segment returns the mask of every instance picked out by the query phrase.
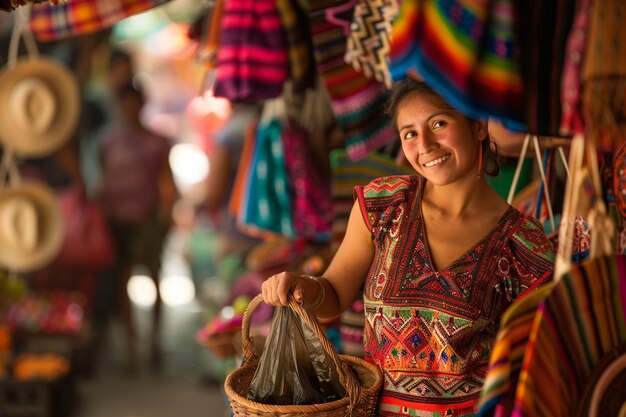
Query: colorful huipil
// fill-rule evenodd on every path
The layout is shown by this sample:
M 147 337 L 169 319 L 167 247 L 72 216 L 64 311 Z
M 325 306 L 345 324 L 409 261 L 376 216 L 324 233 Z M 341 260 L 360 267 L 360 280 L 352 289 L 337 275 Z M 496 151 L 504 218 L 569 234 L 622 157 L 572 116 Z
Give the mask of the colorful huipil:
M 364 289 L 365 317 L 364 342 L 367 359 L 380 366 L 384 374 L 384 383 L 380 403 L 380 416 L 389 416 L 473 416 L 485 378 L 490 354 L 501 314 L 517 298 L 551 279 L 554 260 L 554 250 L 538 223 L 512 207 L 508 208 L 495 228 L 447 267 L 439 271 L 434 268 L 429 251 L 421 209 L 421 201 L 425 180 L 418 176 L 395 176 L 377 179 L 365 186 L 356 186 L 354 192 L 375 246 L 375 256 Z

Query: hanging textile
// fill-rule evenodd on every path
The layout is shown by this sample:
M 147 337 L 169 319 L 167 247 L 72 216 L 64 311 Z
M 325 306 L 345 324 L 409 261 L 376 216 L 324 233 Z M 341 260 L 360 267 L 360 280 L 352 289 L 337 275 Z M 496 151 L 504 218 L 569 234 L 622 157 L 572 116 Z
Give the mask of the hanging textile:
M 272 99 L 281 95 L 284 84 L 288 77 L 288 59 L 286 42 L 276 4 L 273 0 L 229 0 L 225 2 L 220 28 L 219 45 L 217 56 L 217 76 L 214 95 L 234 101 L 243 101 Z
M 510 415 L 524 356 L 525 349 L 532 327 L 537 307 L 546 297 L 552 289 L 552 283 L 548 283 L 534 292 L 519 300 L 505 311 L 500 322 L 500 326 L 489 361 L 488 373 L 482 390 L 478 407 L 478 417 L 502 417 Z
M 316 72 L 312 48 L 311 33 L 308 24 L 307 10 L 303 0 L 276 0 L 276 4 L 277 8 L 285 35 L 288 53 L 289 63 L 289 78 L 292 82 L 293 93 L 300 94 L 304 93 L 308 89 L 314 87 L 316 82 Z
M 66 3 L 68 0 L 0 0 L 0 10 L 7 12 L 10 12 L 21 6 L 24 6 L 29 4 L 33 4 L 48 3 L 52 5 L 56 5 L 60 3 Z
M 249 231 L 259 230 L 290 238 L 295 236 L 292 213 L 291 196 L 290 197 L 281 135 L 284 128 L 282 121 L 270 114 L 270 116 L 263 117 L 257 128 L 253 158 L 246 196 L 246 203 L 244 207 L 243 226 Z M 275 102 L 269 102 L 266 106 L 276 106 Z
M 45 41 L 57 40 L 72 36 L 87 34 L 108 28 L 126 18 L 164 4 L 170 0 L 73 0 L 64 4 L 38 4 L 31 7 L 30 27 L 38 40 Z
M 389 69 L 392 80 L 395 81 L 403 79 L 408 74 L 417 75 L 417 69 L 416 65 L 418 52 L 416 40 L 413 36 L 413 28 L 419 23 L 419 12 L 414 1 L 405 0 L 401 2 L 400 8 L 397 17 L 393 20 L 391 30 L 392 35 L 390 45 Z
M 324 174 L 319 167 L 324 166 L 314 159 L 313 154 L 308 142 L 309 136 L 307 131 L 290 121 L 281 134 L 284 148 L 286 171 L 292 198 L 292 213 L 295 235 L 297 239 L 320 241 L 330 241 L 333 216 L 331 194 L 331 184 L 329 176 Z
M 591 18 L 588 45 L 584 59 L 582 79 L 582 87 L 583 113 L 588 116 L 587 134 L 602 148 L 614 150 L 626 141 L 626 25 L 623 18 L 626 13 L 626 4 L 621 0 L 594 0 L 592 4 Z
M 615 348 L 626 342 L 626 305 L 621 301 L 626 299 L 626 256 L 607 256 L 593 259 L 571 269 L 559 282 L 537 311 L 530 340 L 526 347 L 526 354 L 517 392 L 514 416 L 573 416 L 592 370 L 602 357 Z
M 515 43 L 519 51 L 519 60 L 521 73 L 523 77 L 526 132 L 544 136 L 558 136 L 561 116 L 561 79 L 563 71 L 565 47 L 572 25 L 577 1 L 565 0 L 529 0 L 514 2 L 515 29 Z
M 573 25 L 567 40 L 560 95 L 562 104 L 562 110 L 560 130 L 560 134 L 565 136 L 585 133 L 581 99 L 580 95 L 581 89 L 581 74 L 586 50 L 592 4 L 592 0 L 581 0 L 580 5 L 575 17 Z
M 466 2 L 450 0 L 429 0 L 425 1 L 407 0 L 403 6 L 400 16 L 401 21 L 394 25 L 394 29 L 401 26 L 400 37 L 395 63 L 407 70 L 415 68 L 417 73 L 452 105 L 469 116 L 475 118 L 496 117 L 513 130 L 524 130 L 524 110 L 523 105 L 524 91 L 515 53 L 514 38 L 513 1 L 509 0 L 475 3 L 470 6 Z M 395 79 L 408 75 L 392 71 Z M 410 31 L 410 39 L 406 39 L 406 31 Z
M 504 315 L 514 319 L 504 323 L 498 336 L 482 395 L 479 415 L 527 417 L 533 416 L 564 417 L 588 415 L 583 398 L 595 368 L 608 355 L 626 345 L 626 256 L 612 255 L 614 227 L 604 207 L 595 150 L 579 136 L 573 139 L 570 155 L 570 168 L 571 178 L 566 187 L 563 217 L 571 220 L 578 211 L 590 207 L 589 222 L 592 233 L 591 259 L 579 264 L 572 264 L 573 230 L 571 222 L 560 230 L 560 243 L 555 272 L 556 280 L 545 294 L 534 294 L 510 307 Z M 589 163 L 589 168 L 582 169 L 583 155 Z
M 345 55 L 347 47 L 346 39 L 349 35 L 356 0 L 317 0 L 309 2 L 309 19 L 311 27 L 314 52 L 318 72 L 323 81 L 329 96 L 332 108 L 338 122 L 345 134 L 345 146 L 349 156 L 355 160 L 365 157 L 369 152 L 380 148 L 397 137 L 390 125 L 388 116 L 384 112 L 384 107 L 390 94 L 383 84 L 368 78 L 345 62 Z
M 346 62 L 351 64 L 356 70 L 361 72 L 366 76 L 384 84 L 387 88 L 391 88 L 392 84 L 388 63 L 390 48 L 391 22 L 397 16 L 399 7 L 398 0 L 359 0 L 356 5 L 350 34 L 348 38 L 347 49 L 345 57 Z

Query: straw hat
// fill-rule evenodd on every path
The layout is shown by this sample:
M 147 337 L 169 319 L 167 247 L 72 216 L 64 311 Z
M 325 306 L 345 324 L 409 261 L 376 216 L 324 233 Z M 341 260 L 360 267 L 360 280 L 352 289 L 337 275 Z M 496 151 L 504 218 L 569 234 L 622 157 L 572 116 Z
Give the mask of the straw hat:
M 80 113 L 80 100 L 78 83 L 71 72 L 61 64 L 51 59 L 42 57 L 20 60 L 14 67 L 5 69 L 0 74 L 0 139 L 6 147 L 23 156 L 34 157 L 47 155 L 58 149 L 69 140 L 76 129 Z
M 63 234 L 61 213 L 54 194 L 47 186 L 41 183 L 30 181 L 0 190 L 0 249 L 0 265 L 12 271 L 19 272 L 27 272 L 36 270 L 44 266 L 56 256 L 61 246 Z

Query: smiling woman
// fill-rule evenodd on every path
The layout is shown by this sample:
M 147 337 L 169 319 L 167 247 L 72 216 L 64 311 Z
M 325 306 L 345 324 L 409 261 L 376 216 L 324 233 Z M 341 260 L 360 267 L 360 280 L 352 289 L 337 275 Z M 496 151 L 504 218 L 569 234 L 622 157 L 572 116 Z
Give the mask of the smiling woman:
M 381 416 L 472 416 L 486 375 L 489 358 L 502 313 L 515 300 L 551 279 L 555 251 L 537 223 L 506 203 L 486 182 L 483 174 L 496 173 L 486 122 L 470 119 L 450 106 L 424 83 L 408 78 L 394 86 L 388 108 L 400 137 L 405 156 L 418 175 L 382 177 L 354 189 L 355 200 L 343 242 L 323 276 L 314 278 L 283 272 L 269 278 L 262 286 L 265 302 L 277 306 L 286 306 L 290 294 L 321 317 L 336 317 L 348 307 L 363 286 L 365 317 L 364 335 L 366 359 L 384 370 L 384 381 L 378 409 Z

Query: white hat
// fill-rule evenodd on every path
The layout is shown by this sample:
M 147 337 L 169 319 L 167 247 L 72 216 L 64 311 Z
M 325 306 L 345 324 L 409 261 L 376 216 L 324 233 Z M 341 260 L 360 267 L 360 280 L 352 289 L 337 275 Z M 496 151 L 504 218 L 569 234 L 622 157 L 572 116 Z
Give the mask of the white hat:
M 61 212 L 54 193 L 48 186 L 38 182 L 29 181 L 17 185 L 8 187 L 0 190 L 0 266 L 11 271 L 20 272 L 30 272 L 41 268 L 55 258 L 61 246 L 63 233 Z
M 71 138 L 76 129 L 80 114 L 80 97 L 78 84 L 72 73 L 63 65 L 51 59 L 39 57 L 20 60 L 14 67 L 4 69 L 0 74 L 0 140 L 5 146 L 21 156 L 36 157 L 48 155 L 58 149 Z

